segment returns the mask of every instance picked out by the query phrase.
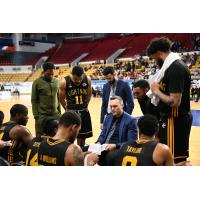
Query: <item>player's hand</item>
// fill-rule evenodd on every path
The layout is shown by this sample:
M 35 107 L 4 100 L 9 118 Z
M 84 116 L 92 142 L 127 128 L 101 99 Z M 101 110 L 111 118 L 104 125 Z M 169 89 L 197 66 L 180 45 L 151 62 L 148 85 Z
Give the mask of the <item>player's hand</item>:
M 11 146 L 12 144 L 10 141 L 6 141 L 0 140 L 0 149 L 1 149 L 7 146 Z
M 116 148 L 116 144 L 107 144 L 105 148 L 105 151 L 110 151 Z
M 103 130 L 103 124 L 101 122 L 100 127 L 100 129 Z
M 99 159 L 98 155 L 95 153 L 89 153 L 91 154 L 87 154 L 87 166 L 94 166 L 97 162 L 98 164 Z
M 184 162 L 180 162 L 175 165 L 177 166 L 192 166 L 190 162 L 191 161 L 182 161 Z
M 158 82 L 154 82 L 150 85 L 152 93 L 156 95 L 158 94 L 156 93 L 158 93 L 160 89 L 159 90 L 160 86 Z

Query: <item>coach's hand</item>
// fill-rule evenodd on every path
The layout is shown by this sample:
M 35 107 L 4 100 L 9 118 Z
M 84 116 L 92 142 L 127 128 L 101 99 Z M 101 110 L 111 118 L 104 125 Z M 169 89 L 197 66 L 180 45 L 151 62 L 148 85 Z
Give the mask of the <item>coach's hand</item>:
M 103 124 L 100 124 L 100 129 L 103 130 Z
M 116 148 L 116 144 L 107 144 L 105 148 L 105 151 L 110 151 Z

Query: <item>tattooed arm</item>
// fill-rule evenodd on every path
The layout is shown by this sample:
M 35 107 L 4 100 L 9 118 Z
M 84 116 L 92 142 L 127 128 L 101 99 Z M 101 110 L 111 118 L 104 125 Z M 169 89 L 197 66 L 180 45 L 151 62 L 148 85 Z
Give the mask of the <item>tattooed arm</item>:
M 157 95 L 161 100 L 162 101 L 167 104 L 171 107 L 179 107 L 181 102 L 182 94 L 180 93 L 170 93 L 169 97 L 168 95 L 166 95 L 160 91 L 158 91 Z
M 84 164 L 84 155 L 81 149 L 77 146 L 73 144 L 71 144 L 68 148 L 66 152 L 65 153 L 65 159 L 64 157 L 65 165 L 68 166 L 83 166 Z
M 167 104 L 172 107 L 179 107 L 181 102 L 182 94 L 183 93 L 170 93 L 170 95 L 169 96 L 160 91 L 159 86 L 160 85 L 156 82 L 155 82 L 151 84 L 151 89 L 153 93 L 154 94 L 160 98 L 162 102 L 166 103 Z
M 65 153 L 65 159 L 64 157 L 65 165 L 68 166 L 83 166 L 84 164 L 84 160 L 86 156 L 86 165 L 88 166 L 92 166 L 96 164 L 99 160 L 99 158 L 97 154 L 89 152 L 82 152 L 82 150 L 77 146 L 73 144 L 71 144 L 68 148 L 66 152 Z

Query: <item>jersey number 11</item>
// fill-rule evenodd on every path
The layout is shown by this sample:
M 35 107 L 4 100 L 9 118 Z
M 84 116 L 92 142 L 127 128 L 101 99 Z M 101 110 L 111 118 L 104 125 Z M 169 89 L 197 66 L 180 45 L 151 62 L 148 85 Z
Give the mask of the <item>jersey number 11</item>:
M 76 98 L 76 104 L 83 104 L 83 102 L 82 95 L 74 97 Z

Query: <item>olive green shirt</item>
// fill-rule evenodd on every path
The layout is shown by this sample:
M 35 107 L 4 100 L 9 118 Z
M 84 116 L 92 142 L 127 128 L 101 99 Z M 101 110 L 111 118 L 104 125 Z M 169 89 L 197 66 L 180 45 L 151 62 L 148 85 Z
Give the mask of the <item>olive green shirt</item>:
M 50 81 L 47 81 L 44 76 L 41 76 L 33 82 L 32 89 L 31 104 L 32 102 L 32 110 L 34 117 L 35 118 L 36 118 L 41 115 L 45 115 L 50 116 L 58 115 L 61 113 L 60 108 L 60 106 L 58 94 L 59 87 L 58 84 L 58 80 L 54 78 Z

